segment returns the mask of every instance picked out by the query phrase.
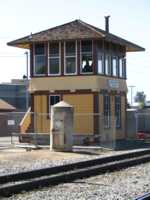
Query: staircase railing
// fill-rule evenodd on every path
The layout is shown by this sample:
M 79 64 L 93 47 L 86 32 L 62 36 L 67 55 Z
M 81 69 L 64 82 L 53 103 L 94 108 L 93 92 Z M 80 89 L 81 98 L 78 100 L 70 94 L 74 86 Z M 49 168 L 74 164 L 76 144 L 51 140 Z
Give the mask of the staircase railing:
M 32 118 L 31 114 L 32 115 L 31 111 L 31 107 L 29 107 L 29 108 L 25 114 L 19 125 L 20 127 L 20 132 L 22 133 L 26 133 L 31 123 L 31 116 Z

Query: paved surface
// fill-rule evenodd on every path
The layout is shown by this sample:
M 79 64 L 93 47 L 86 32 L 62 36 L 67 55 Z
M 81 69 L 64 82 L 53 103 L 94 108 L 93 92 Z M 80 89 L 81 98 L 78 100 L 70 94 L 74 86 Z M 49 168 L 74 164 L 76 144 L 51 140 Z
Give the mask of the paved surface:
M 12 148 L 13 145 L 18 143 L 19 141 L 18 142 L 18 137 L 12 137 L 12 139 L 9 135 L 8 137 L 0 137 L 0 150 L 4 148 Z

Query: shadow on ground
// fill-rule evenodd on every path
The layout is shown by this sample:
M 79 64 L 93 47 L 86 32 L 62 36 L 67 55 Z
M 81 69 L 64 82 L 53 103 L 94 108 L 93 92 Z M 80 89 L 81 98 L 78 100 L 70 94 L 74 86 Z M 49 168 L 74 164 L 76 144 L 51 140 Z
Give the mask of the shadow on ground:
M 150 141 L 148 142 L 149 141 L 139 140 L 118 140 L 120 141 L 116 141 L 115 150 L 131 150 L 145 148 L 150 148 Z

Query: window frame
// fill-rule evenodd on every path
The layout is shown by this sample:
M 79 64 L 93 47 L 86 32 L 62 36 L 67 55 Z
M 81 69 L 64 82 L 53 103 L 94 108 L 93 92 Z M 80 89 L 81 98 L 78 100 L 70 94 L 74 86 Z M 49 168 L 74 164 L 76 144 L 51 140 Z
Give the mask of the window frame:
M 93 64 L 93 59 L 94 59 L 94 56 L 93 56 L 93 40 L 80 40 L 80 74 L 82 74 L 82 75 L 94 74 L 94 70 L 92 65 L 92 69 L 93 71 L 92 72 L 82 72 L 82 43 L 83 41 L 91 41 L 92 42 L 92 51 L 91 52 L 88 52 L 88 53 L 91 53 L 92 54 L 92 64 Z M 87 52 L 86 52 L 87 53 Z
M 53 95 L 54 98 L 54 96 L 58 96 L 59 97 L 59 101 L 61 101 L 61 95 L 59 94 L 50 94 L 48 97 L 48 110 L 50 114 L 51 112 L 51 106 L 53 106 L 55 104 L 51 105 L 50 103 L 50 99 Z
M 66 45 L 67 41 L 65 42 L 64 43 L 64 75 L 77 75 L 77 40 L 73 41 L 69 41 L 71 42 L 75 42 L 75 56 L 70 56 L 66 56 Z M 66 59 L 67 57 L 70 58 L 74 58 L 75 57 L 75 73 L 67 73 L 66 70 Z
M 115 97 L 115 114 L 116 122 L 115 125 L 116 123 L 116 128 L 119 129 L 121 128 L 121 96 L 117 95 Z M 117 119 L 119 116 L 119 124 L 117 124 L 118 120 Z M 119 104 L 118 101 L 118 97 L 119 99 Z
M 42 74 L 37 74 L 35 68 L 36 68 L 35 65 L 35 56 L 44 56 L 45 58 L 45 65 L 46 63 L 46 48 L 45 43 L 34 43 L 33 46 L 33 76 L 44 76 L 48 73 L 46 72 Z M 35 54 L 35 46 L 38 44 L 43 44 L 44 46 L 44 54 L 40 54 L 38 55 Z M 47 69 L 47 66 L 44 67 Z
M 59 56 L 50 56 L 49 52 L 50 48 L 50 46 L 51 42 L 48 42 L 48 59 L 47 57 L 48 61 L 48 76 L 60 76 L 61 74 L 61 42 L 55 42 L 59 44 Z M 58 58 L 59 60 L 59 73 L 55 74 L 50 73 L 50 63 L 49 59 L 51 58 L 55 58 L 53 59 Z

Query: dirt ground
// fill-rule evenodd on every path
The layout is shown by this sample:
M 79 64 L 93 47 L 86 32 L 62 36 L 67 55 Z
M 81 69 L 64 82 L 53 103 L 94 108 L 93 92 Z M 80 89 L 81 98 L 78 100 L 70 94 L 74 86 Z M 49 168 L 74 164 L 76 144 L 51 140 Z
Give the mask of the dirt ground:
M 45 159 L 49 160 L 53 160 L 70 159 L 83 157 L 83 154 L 67 152 L 49 152 L 51 151 L 47 149 L 27 151 L 25 149 L 19 148 L 13 148 L 11 149 L 6 149 L 0 150 L 0 160 L 14 160 L 12 161 L 19 160 L 26 161 L 41 160 Z

